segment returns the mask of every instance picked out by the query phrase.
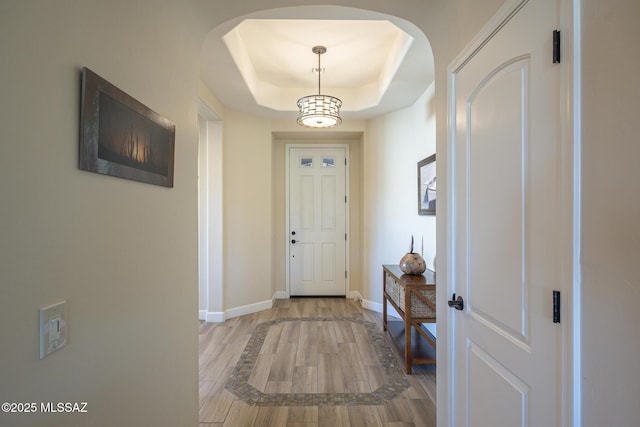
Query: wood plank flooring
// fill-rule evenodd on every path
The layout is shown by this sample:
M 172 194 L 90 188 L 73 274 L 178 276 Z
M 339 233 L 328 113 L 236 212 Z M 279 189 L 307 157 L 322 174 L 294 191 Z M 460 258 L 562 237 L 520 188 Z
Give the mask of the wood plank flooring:
M 329 406 L 251 406 L 239 399 L 224 387 L 254 331 L 259 324 L 277 319 L 325 317 L 329 318 L 356 317 L 375 324 L 381 330 L 381 316 L 377 313 L 362 309 L 357 301 L 337 298 L 295 298 L 287 300 L 278 300 L 272 309 L 218 323 L 200 323 L 200 427 L 263 427 L 276 426 L 291 427 L 304 426 L 357 427 L 395 426 L 436 427 L 435 392 L 435 367 L 418 368 L 413 375 L 405 375 L 410 387 L 399 396 L 383 405 Z M 273 323 L 268 329 L 248 383 L 266 393 L 369 393 L 385 381 L 384 374 L 362 325 L 354 322 L 331 322 L 329 327 L 322 327 L 319 321 Z

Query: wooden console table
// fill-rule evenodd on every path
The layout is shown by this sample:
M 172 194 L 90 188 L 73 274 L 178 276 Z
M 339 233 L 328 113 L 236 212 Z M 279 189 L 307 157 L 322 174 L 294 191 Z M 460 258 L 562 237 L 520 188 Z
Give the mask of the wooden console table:
M 421 275 L 407 275 L 400 270 L 398 265 L 383 265 L 383 329 L 391 336 L 401 352 L 404 351 L 406 373 L 411 374 L 413 364 L 436 364 L 436 339 L 421 323 L 436 323 L 435 284 L 435 275 L 433 271 L 427 270 Z M 401 322 L 387 319 L 387 301 L 391 304 L 402 318 Z

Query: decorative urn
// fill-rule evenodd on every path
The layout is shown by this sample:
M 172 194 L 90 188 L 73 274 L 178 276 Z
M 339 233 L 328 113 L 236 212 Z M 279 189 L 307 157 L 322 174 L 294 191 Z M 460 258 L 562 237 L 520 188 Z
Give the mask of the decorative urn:
M 420 254 L 413 252 L 414 241 L 412 236 L 411 242 L 410 251 L 404 255 L 401 259 L 399 263 L 399 267 L 402 272 L 406 274 L 417 275 L 421 275 L 426 269 L 426 265 L 425 261 Z

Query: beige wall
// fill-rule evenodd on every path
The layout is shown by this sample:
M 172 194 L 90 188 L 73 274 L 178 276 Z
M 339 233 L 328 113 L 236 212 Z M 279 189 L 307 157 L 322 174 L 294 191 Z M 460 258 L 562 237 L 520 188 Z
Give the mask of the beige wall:
M 362 261 L 364 289 L 362 298 L 374 304 L 382 304 L 381 264 L 396 264 L 409 249 L 412 235 L 415 241 L 414 252 L 421 252 L 424 242 L 424 257 L 428 267 L 432 269 L 436 248 L 436 216 L 418 216 L 417 162 L 436 152 L 434 89 L 433 83 L 413 106 L 368 121 L 365 135 L 363 165 L 364 178 L 363 195 L 364 200 L 363 209 L 364 236 Z M 380 308 L 374 305 L 370 308 Z
M 635 0 L 618 0 L 612 1 L 582 0 L 582 209 L 582 242 L 581 246 L 582 276 L 582 410 L 584 427 L 615 426 L 636 426 L 640 417 L 640 370 L 638 366 L 640 351 L 640 278 L 640 189 L 640 140 L 635 126 L 638 121 L 640 90 L 637 79 L 640 62 L 640 51 L 637 44 L 640 39 L 640 3 Z
M 272 244 L 274 233 L 272 226 L 273 222 L 272 193 L 272 168 L 271 125 L 270 121 L 230 110 L 226 110 L 224 115 L 223 148 L 223 229 L 224 239 L 223 248 L 224 258 L 223 262 L 225 310 L 268 301 L 272 299 L 273 261 Z
M 203 31 L 193 2 L 153 1 L 32 1 L 0 3 L 0 232 L 0 402 L 87 402 L 88 414 L 0 414 L 0 426 L 197 425 L 198 400 L 197 379 L 197 194 L 196 190 L 198 62 Z M 175 187 L 171 189 L 78 170 L 80 67 L 85 65 L 176 124 Z M 38 308 L 66 299 L 69 345 L 41 361 L 38 356 Z

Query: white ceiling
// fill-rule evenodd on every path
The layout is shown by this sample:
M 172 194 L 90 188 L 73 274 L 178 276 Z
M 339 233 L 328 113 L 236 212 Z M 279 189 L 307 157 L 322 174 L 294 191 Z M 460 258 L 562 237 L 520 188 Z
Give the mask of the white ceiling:
M 327 46 L 327 52 L 321 56 L 321 93 L 341 98 L 343 102 L 342 119 L 365 119 L 412 105 L 424 92 L 433 80 L 433 58 L 430 46 L 424 34 L 413 25 L 397 18 L 353 9 L 327 6 L 323 7 L 310 7 L 289 8 L 285 11 L 269 11 L 229 22 L 214 29 L 206 37 L 202 52 L 201 77 L 225 107 L 272 119 L 296 120 L 297 114 L 296 102 L 299 97 L 317 93 L 317 69 L 318 56 L 311 51 L 313 45 Z

